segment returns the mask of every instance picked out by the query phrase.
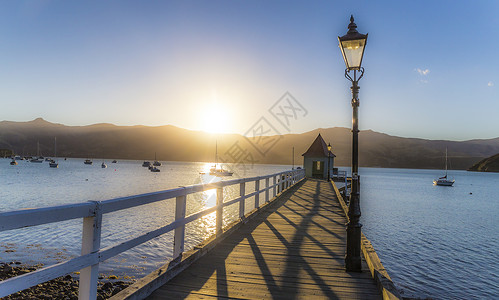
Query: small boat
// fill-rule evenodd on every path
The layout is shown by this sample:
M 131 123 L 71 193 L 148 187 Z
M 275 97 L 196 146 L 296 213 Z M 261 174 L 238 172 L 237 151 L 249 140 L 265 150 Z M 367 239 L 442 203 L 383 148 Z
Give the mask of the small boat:
M 93 164 L 93 161 L 89 159 L 86 159 L 84 162 L 84 164 L 91 165 Z
M 117 160 L 113 160 L 112 163 L 117 163 Z
M 11 163 L 10 161 L 10 165 L 18 165 L 17 161 L 15 159 L 12 159 Z
M 153 163 L 154 166 L 161 166 L 162 165 L 161 162 L 157 161 L 156 156 L 156 151 L 155 153 L 155 159 Z
M 447 169 L 447 149 L 446 147 L 446 151 L 445 168 L 445 175 L 437 179 L 433 180 L 433 184 L 435 185 L 442 186 L 451 186 L 454 184 L 455 180 L 453 179 L 448 179 Z
M 42 163 L 43 161 L 43 159 L 39 158 L 33 158 L 29 161 L 32 163 Z
M 107 168 L 107 166 L 104 161 L 103 163 L 102 161 L 101 168 Z
M 160 169 L 156 167 L 153 167 L 149 169 L 151 170 L 149 171 L 154 172 L 160 172 Z
M 233 174 L 234 173 L 227 170 L 225 170 L 222 168 L 219 169 L 215 168 L 211 168 L 210 171 L 210 175 L 222 177 L 223 176 L 232 176 Z
M 48 160 L 49 162 L 49 167 L 52 168 L 58 168 L 58 164 L 54 159 L 50 159 Z M 58 157 L 56 155 L 56 138 L 54 138 L 54 157 Z
M 148 167 L 152 164 L 148 161 L 144 161 L 142 165 L 142 167 Z
M 219 170 L 217 167 L 218 163 L 218 146 L 216 141 L 215 165 L 210 169 L 209 175 L 220 177 L 227 176 L 232 176 L 233 174 L 234 173 L 227 170 L 224 170 L 221 166 Z

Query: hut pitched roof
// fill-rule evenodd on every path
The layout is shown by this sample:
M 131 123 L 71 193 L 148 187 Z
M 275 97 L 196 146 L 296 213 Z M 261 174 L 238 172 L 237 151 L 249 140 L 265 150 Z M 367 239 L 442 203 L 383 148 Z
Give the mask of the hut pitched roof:
M 302 156 L 317 157 L 328 157 L 328 152 L 330 152 L 330 156 L 333 157 L 337 157 L 330 151 L 328 151 L 327 146 L 324 140 L 320 134 L 319 134 L 312 144 L 306 152 L 302 154 Z

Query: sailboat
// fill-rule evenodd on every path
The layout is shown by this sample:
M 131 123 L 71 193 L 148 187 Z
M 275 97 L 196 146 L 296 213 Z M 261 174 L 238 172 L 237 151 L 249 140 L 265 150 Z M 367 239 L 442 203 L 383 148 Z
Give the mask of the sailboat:
M 161 166 L 162 165 L 161 162 L 157 161 L 156 156 L 156 151 L 155 153 L 155 159 L 153 163 L 153 166 Z
M 216 148 L 215 161 L 215 165 L 211 168 L 209 174 L 212 175 L 220 177 L 225 176 L 232 176 L 233 174 L 234 173 L 227 170 L 224 170 L 222 166 L 221 165 L 220 169 L 217 168 L 218 162 L 218 150 L 217 141 L 216 143 Z
M 42 163 L 43 161 L 43 157 L 40 156 L 39 143 L 38 141 L 37 144 L 37 156 L 36 158 L 32 158 L 30 161 L 30 162 L 35 163 Z
M 452 180 L 448 179 L 448 177 L 447 170 L 448 172 L 447 162 L 448 158 L 447 157 L 447 149 L 446 147 L 446 151 L 445 168 L 445 175 L 434 180 L 433 183 L 434 185 L 443 186 L 451 186 L 454 184 L 455 180 L 453 178 Z
M 57 162 L 54 160 L 50 161 L 49 164 L 50 168 L 58 168 L 58 162 Z M 54 139 L 54 159 L 57 159 L 56 150 L 56 136 Z

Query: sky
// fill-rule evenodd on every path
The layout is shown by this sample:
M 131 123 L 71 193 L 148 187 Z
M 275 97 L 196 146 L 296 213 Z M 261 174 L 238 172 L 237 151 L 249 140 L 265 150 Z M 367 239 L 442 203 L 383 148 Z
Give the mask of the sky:
M 301 133 L 318 128 L 351 127 L 351 84 L 344 76 L 345 66 L 338 45 L 337 36 L 345 35 L 351 13 L 360 32 L 369 34 L 363 62 L 365 73 L 360 82 L 359 126 L 361 130 L 372 130 L 398 136 L 432 139 L 459 140 L 499 138 L 499 72 L 499 32 L 499 1 L 261 1 L 0 1 L 0 120 L 28 121 L 41 117 L 48 121 L 73 126 L 107 123 L 119 125 L 171 125 L 194 130 L 243 134 L 263 120 L 279 133 Z M 278 110 L 289 100 L 297 109 L 292 117 L 279 121 Z

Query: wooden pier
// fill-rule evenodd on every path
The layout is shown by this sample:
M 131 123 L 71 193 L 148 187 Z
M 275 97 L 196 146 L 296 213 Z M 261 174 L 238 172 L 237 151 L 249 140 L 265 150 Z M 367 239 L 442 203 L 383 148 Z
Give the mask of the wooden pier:
M 345 225 L 347 219 L 331 183 L 320 180 L 306 179 L 290 189 L 250 221 L 231 234 L 200 259 L 151 294 L 147 299 L 178 299 L 189 298 L 194 299 L 217 298 L 268 299 L 328 298 L 333 299 L 382 299 L 382 293 L 372 276 L 367 264 L 363 259 L 363 273 L 346 273 L 344 265 L 346 238 Z
M 300 169 L 249 178 L 242 178 L 182 187 L 156 192 L 113 199 L 5 212 L 0 212 L 0 232 L 70 220 L 83 219 L 81 255 L 74 258 L 21 275 L 0 282 L 0 298 L 7 295 L 79 270 L 79 299 L 97 299 L 97 292 L 99 264 L 128 250 L 169 232 L 173 232 L 173 245 L 164 245 L 173 247 L 173 259 L 163 266 L 112 297 L 111 299 L 230 298 L 259 299 L 295 299 L 307 297 L 337 299 L 401 299 L 369 241 L 363 235 L 361 241 L 363 257 L 361 273 L 346 273 L 344 265 L 346 237 L 347 207 L 334 183 L 322 180 L 304 179 L 304 170 Z M 175 207 L 175 217 L 161 227 L 106 247 L 101 248 L 102 219 L 106 214 L 173 199 Z M 185 225 L 210 214 L 215 216 L 215 235 L 192 249 L 184 251 Z M 186 196 L 216 189 L 216 205 L 186 216 Z M 224 207 L 239 206 L 238 219 L 224 227 Z M 239 186 L 239 197 L 234 198 L 224 197 L 224 189 Z M 246 211 L 246 201 L 251 201 L 252 211 Z

